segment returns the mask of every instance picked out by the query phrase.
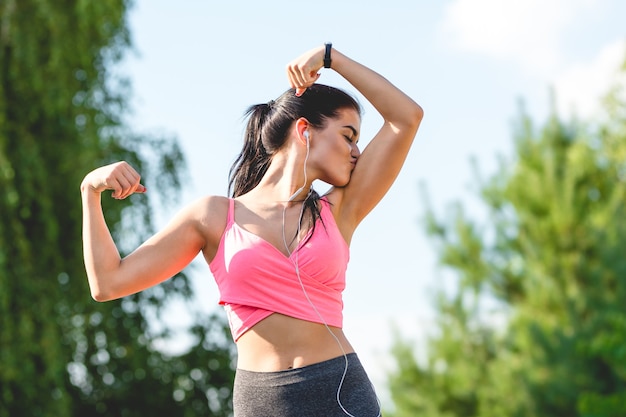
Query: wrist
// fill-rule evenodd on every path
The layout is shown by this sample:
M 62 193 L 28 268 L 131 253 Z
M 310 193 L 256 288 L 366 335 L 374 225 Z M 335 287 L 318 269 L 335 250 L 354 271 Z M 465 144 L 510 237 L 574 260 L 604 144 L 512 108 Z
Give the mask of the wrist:
M 96 196 L 100 196 L 101 192 L 93 188 L 88 182 L 84 181 L 83 181 L 80 186 L 80 190 L 82 195 L 85 196 L 95 195 Z
M 326 69 L 332 68 L 332 43 L 327 41 L 324 45 L 324 56 L 323 60 L 324 68 L 328 68 Z

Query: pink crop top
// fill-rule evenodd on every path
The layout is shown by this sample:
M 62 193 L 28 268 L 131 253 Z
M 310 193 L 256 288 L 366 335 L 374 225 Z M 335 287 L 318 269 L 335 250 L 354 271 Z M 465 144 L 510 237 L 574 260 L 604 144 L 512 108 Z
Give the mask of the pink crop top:
M 327 200 L 322 198 L 320 217 L 313 234 L 304 238 L 295 251 L 288 257 L 267 241 L 239 226 L 234 220 L 234 200 L 230 199 L 227 223 L 216 254 L 209 267 L 217 283 L 220 294 L 219 303 L 225 306 L 232 334 L 235 341 L 256 324 L 273 313 L 278 313 L 308 321 L 342 327 L 342 292 L 345 287 L 345 275 L 349 258 L 349 248 L 338 229 Z M 297 259 L 302 285 L 298 279 L 295 264 Z M 307 299 L 302 286 L 303 284 L 311 303 Z

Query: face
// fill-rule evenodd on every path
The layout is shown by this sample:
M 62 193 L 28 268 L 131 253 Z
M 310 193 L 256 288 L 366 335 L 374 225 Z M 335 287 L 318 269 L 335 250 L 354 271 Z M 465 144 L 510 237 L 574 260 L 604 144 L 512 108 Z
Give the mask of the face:
M 316 177 L 325 182 L 334 186 L 344 186 L 349 182 L 352 172 L 356 165 L 360 152 L 358 145 L 361 121 L 359 114 L 354 109 L 344 109 L 339 111 L 339 117 L 327 120 L 324 128 L 312 130 L 311 136 L 309 162 L 318 171 Z

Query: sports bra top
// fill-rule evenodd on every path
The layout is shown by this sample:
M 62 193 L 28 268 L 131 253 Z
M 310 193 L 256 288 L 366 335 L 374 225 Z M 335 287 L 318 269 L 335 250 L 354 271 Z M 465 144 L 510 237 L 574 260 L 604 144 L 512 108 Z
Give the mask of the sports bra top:
M 267 241 L 238 225 L 234 216 L 234 200 L 230 199 L 226 226 L 216 254 L 209 266 L 218 286 L 220 297 L 219 303 L 225 307 L 233 337 L 235 341 L 256 324 L 273 313 L 280 313 L 291 317 L 341 328 L 343 323 L 343 307 L 342 292 L 345 287 L 345 277 L 349 256 L 349 249 L 336 224 L 328 201 L 322 197 L 320 214 L 314 232 L 310 232 L 288 257 Z

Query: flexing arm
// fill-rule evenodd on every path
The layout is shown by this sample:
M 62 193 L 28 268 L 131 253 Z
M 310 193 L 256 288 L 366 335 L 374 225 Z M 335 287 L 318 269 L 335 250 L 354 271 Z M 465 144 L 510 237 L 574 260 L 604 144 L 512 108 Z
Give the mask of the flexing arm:
M 81 191 L 83 207 L 83 248 L 85 265 L 92 296 L 96 301 L 106 301 L 132 294 L 157 284 L 181 271 L 197 254 L 203 248 L 204 242 L 191 208 L 182 212 L 164 229 L 155 235 L 128 256 L 122 259 L 106 224 L 101 205 L 101 192 L 107 189 L 113 190 L 112 197 L 119 199 L 125 198 L 135 192 L 145 192 L 145 188 L 140 183 L 140 177 L 132 167 L 124 162 L 121 162 L 96 169 L 87 175 L 81 185 Z
M 419 105 L 379 74 L 333 49 L 331 55 L 332 60 L 331 67 L 355 87 L 377 110 L 384 120 L 381 128 L 360 156 L 347 186 L 331 191 L 338 196 L 340 222 L 346 228 L 353 231 L 362 219 L 370 212 L 386 193 L 396 178 L 405 160 L 423 116 L 423 111 Z M 292 87 L 297 89 L 298 95 L 320 78 L 318 72 L 323 66 L 324 46 L 308 52 L 288 65 L 288 73 Z

